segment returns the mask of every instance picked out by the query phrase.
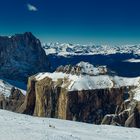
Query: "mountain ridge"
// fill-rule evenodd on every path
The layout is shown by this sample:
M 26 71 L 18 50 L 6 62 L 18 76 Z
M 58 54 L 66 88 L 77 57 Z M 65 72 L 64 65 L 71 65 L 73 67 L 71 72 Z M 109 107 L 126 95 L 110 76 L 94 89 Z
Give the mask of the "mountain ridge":
M 140 55 L 140 45 L 122 45 L 118 46 L 102 45 L 82 45 L 76 44 L 60 43 L 45 43 L 47 44 L 42 44 L 43 47 L 46 52 L 47 55 L 51 54 L 55 54 L 61 56 L 78 55 L 95 55 L 99 54 L 106 55 L 118 53 L 132 53 L 136 55 Z
M 10 37 L 6 37 L 0 36 L 0 77 L 2 78 L 6 78 L 8 79 L 26 81 L 28 77 L 40 71 L 46 71 L 49 69 L 47 57 L 43 49 L 42 49 L 40 41 L 30 32 L 26 32 L 23 34 L 17 34 Z

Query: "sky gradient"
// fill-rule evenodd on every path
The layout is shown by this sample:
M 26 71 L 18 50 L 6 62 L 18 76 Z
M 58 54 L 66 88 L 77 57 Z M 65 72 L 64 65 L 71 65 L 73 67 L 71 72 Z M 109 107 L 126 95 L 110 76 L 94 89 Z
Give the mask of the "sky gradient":
M 140 5 L 140 0 L 0 0 L 0 35 L 11 35 L 17 33 L 21 33 L 26 31 L 30 31 L 36 35 L 42 42 L 59 42 L 76 43 L 85 44 L 89 43 L 102 44 L 140 44 L 140 13 L 139 9 Z

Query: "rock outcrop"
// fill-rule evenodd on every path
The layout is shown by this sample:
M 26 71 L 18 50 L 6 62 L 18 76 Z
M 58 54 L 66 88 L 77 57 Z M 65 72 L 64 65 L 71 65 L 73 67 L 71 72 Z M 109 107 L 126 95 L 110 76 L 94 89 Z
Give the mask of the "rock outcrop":
M 104 75 L 108 73 L 108 70 L 106 66 L 102 66 L 96 67 L 91 64 L 87 62 L 81 62 L 77 64 L 78 65 L 72 66 L 72 65 L 60 66 L 56 69 L 56 72 L 60 72 L 68 74 L 77 75 L 81 75 L 81 74 L 93 76 L 98 75 Z
M 11 90 L 10 96 L 8 97 L 7 97 L 2 94 L 0 94 L 0 109 L 3 109 L 15 112 L 18 112 L 18 110 L 23 103 L 25 99 L 25 97 L 20 90 L 13 87 Z
M 33 115 L 43 117 L 48 117 L 79 121 L 91 123 L 100 124 L 102 120 L 106 114 L 114 114 L 117 107 L 121 106 L 121 105 L 129 96 L 128 91 L 137 85 L 139 78 L 125 78 L 113 76 L 104 75 L 100 75 L 92 76 L 87 74 L 81 75 L 73 74 L 75 75 L 59 72 L 55 72 L 53 73 L 40 73 L 29 78 L 28 83 L 28 87 L 26 97 L 24 103 L 20 108 L 18 112 Z
M 102 121 L 102 124 L 115 125 L 117 125 L 129 127 L 135 127 L 140 128 L 140 102 L 139 97 L 140 93 L 139 86 L 138 88 L 130 90 L 129 93 L 130 94 L 129 99 L 125 100 L 122 104 L 117 107 L 115 112 L 114 114 L 106 115 Z
M 23 81 L 27 80 L 28 76 L 30 76 L 38 72 L 43 71 L 47 71 L 48 69 L 48 62 L 47 57 L 43 49 L 42 49 L 40 41 L 34 36 L 29 32 L 27 32 L 23 34 L 17 34 L 13 36 L 9 37 L 0 36 L 0 77 L 17 80 L 21 81 L 25 80 Z

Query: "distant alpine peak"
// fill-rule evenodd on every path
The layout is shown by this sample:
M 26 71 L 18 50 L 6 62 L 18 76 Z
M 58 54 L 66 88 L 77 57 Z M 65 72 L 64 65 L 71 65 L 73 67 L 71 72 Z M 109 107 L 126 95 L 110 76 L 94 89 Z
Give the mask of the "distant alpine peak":
M 106 66 L 102 66 L 96 67 L 91 64 L 90 63 L 81 61 L 81 62 L 77 64 L 74 66 L 71 65 L 61 66 L 57 68 L 56 72 L 62 72 L 67 74 L 80 75 L 91 75 L 89 76 L 102 75 L 107 74 L 108 71 Z
M 95 75 L 106 74 L 108 71 L 106 66 L 102 66 L 96 67 L 91 64 L 87 62 L 81 61 L 81 62 L 76 65 L 76 66 L 81 68 L 81 72 L 84 74 Z
M 104 55 L 120 53 L 132 53 L 138 55 L 140 55 L 140 45 L 123 45 L 119 46 L 105 45 L 96 45 L 92 44 L 86 45 L 75 44 L 65 43 L 50 43 L 46 44 L 42 44 L 43 47 L 47 55 L 52 54 L 58 55 L 60 56 L 77 55 L 87 55 L 100 54 Z

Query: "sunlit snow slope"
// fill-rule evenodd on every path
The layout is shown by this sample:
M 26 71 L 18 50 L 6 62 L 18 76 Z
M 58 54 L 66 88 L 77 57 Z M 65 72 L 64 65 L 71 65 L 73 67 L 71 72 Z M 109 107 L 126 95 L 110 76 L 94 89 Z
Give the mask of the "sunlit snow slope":
M 113 126 L 99 125 L 99 126 L 91 124 L 87 124 L 78 122 L 74 122 L 61 120 L 46 118 L 40 118 L 18 114 L 2 110 L 0 110 L 0 140 L 139 140 L 140 129 L 132 128 L 128 128 Z

